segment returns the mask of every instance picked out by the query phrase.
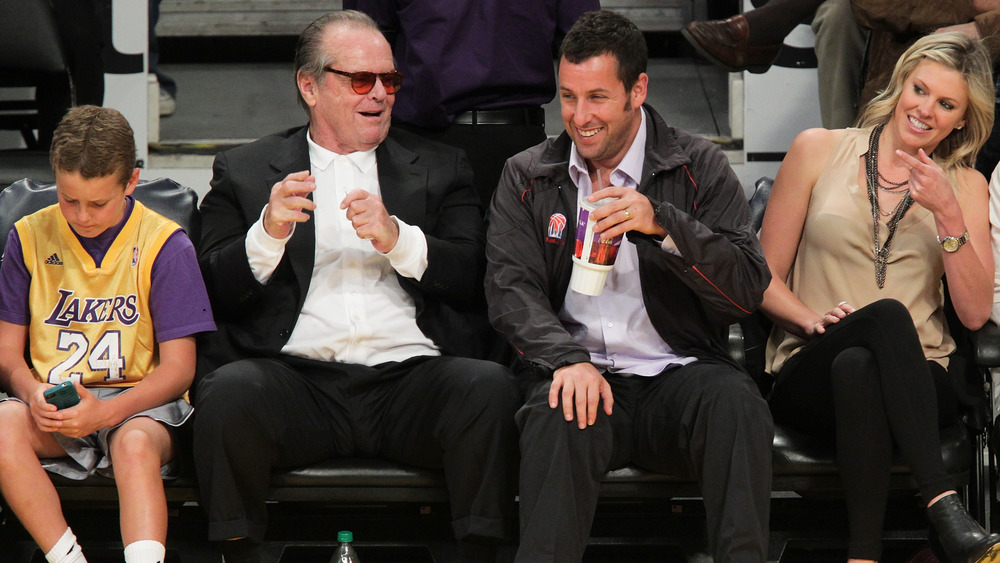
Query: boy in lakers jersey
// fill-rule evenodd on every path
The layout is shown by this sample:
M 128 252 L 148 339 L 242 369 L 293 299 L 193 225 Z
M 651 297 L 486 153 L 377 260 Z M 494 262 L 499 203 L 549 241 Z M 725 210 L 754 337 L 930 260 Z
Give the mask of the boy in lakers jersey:
M 56 130 L 50 151 L 59 203 L 20 219 L 10 233 L 0 268 L 0 385 L 11 398 L 0 403 L 0 492 L 51 563 L 79 563 L 87 560 L 61 512 L 59 499 L 46 470 L 81 480 L 94 472 L 115 478 L 120 500 L 121 528 L 126 563 L 164 562 L 168 512 L 162 482 L 175 471 L 175 429 L 189 418 L 192 409 L 184 397 L 195 373 L 195 333 L 216 329 L 192 244 L 177 224 L 153 212 L 131 197 L 139 178 L 132 129 L 122 115 L 113 109 L 85 106 L 71 109 Z M 76 405 L 60 409 L 46 400 L 45 391 L 62 382 L 71 382 L 81 400 Z

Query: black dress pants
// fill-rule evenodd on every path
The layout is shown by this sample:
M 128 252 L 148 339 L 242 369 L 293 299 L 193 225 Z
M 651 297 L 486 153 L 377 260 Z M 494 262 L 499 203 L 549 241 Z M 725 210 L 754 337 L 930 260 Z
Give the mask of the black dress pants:
M 828 437 L 836 443 L 837 459 L 845 489 L 850 531 L 848 558 L 879 560 L 881 553 L 881 539 L 895 443 L 910 467 L 925 503 L 952 487 L 941 457 L 939 428 L 957 421 L 957 404 L 947 371 L 939 363 L 926 360 L 910 315 L 900 302 L 886 299 L 863 307 L 814 338 L 786 362 L 778 375 L 769 401 L 776 422 L 812 436 Z
M 715 561 L 758 563 L 766 560 L 772 465 L 773 426 L 767 406 L 751 377 L 731 366 L 707 362 L 697 362 L 668 370 L 655 377 L 606 375 L 614 396 L 613 415 L 607 416 L 600 410 L 595 424 L 583 430 L 563 418 L 561 406 L 551 409 L 547 401 L 551 378 L 528 381 L 528 402 L 518 411 L 516 419 L 521 431 L 520 510 L 520 544 L 516 559 L 518 563 L 555 562 L 580 563 L 586 547 L 604 473 L 631 462 L 647 470 L 693 476 L 701 485 L 708 522 L 708 534 Z
M 443 468 L 449 492 L 454 532 L 458 539 L 512 538 L 517 464 L 516 428 L 513 417 L 520 402 L 512 374 L 497 363 L 453 357 L 424 357 L 372 367 L 307 360 L 285 356 L 278 359 L 251 359 L 232 362 L 203 377 L 197 385 L 194 443 L 195 462 L 203 502 L 209 519 L 209 539 L 214 541 L 245 537 L 260 542 L 266 529 L 265 500 L 272 469 L 296 467 L 335 457 L 377 457 L 421 467 Z

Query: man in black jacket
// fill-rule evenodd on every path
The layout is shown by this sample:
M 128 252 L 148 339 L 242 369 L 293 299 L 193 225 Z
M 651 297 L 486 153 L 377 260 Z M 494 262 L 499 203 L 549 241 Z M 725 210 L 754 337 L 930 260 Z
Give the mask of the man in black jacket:
M 390 112 L 403 77 L 395 71 L 391 48 L 368 16 L 345 10 L 321 17 L 301 34 L 296 57 L 296 83 L 310 124 L 217 155 L 211 189 L 201 205 L 204 226 L 199 257 L 220 328 L 202 343 L 196 396 L 195 462 L 209 523 L 209 539 L 218 541 L 227 562 L 256 561 L 266 525 L 265 497 L 272 468 L 295 467 L 334 457 L 378 457 L 424 467 L 443 467 L 451 499 L 454 532 L 460 541 L 463 561 L 492 560 L 491 552 L 475 542 L 506 538 L 515 494 L 517 396 L 512 376 L 499 364 L 463 357 L 478 353 L 474 313 L 482 291 L 484 229 L 469 166 L 462 152 L 404 133 L 389 133 Z
M 559 71 L 564 134 L 509 159 L 492 205 L 487 240 L 487 295 L 491 320 L 519 353 L 520 382 L 528 397 L 516 418 L 521 430 L 520 511 L 521 541 L 516 561 L 580 562 L 587 541 L 603 474 L 631 462 L 650 470 L 693 475 L 700 481 L 707 513 L 709 538 L 716 561 L 758 562 L 766 560 L 773 428 L 768 408 L 752 380 L 726 353 L 727 326 L 758 308 L 770 278 L 742 190 L 723 153 L 709 141 L 667 126 L 653 109 L 643 105 L 647 86 L 645 41 L 634 24 L 614 12 L 603 11 L 584 14 L 563 42 Z M 596 298 L 569 290 L 579 201 L 608 201 L 591 214 L 603 240 L 625 235 L 603 292 Z

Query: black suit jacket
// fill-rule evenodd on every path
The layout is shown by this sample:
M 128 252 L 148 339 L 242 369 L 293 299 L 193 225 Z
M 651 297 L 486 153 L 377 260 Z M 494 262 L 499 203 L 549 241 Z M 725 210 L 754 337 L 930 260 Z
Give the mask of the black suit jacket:
M 245 251 L 246 232 L 259 218 L 274 185 L 290 173 L 310 169 L 305 126 L 272 135 L 216 155 L 211 189 L 200 204 L 203 226 L 199 257 L 219 329 L 204 336 L 199 347 L 199 373 L 203 373 L 240 358 L 275 357 L 286 343 L 300 313 L 311 278 L 314 262 L 315 229 L 313 220 L 298 224 L 270 281 L 262 286 L 253 276 Z M 416 301 L 418 327 L 447 354 L 483 358 L 490 335 L 482 308 L 482 279 L 484 268 L 484 227 L 470 167 L 462 151 L 425 140 L 407 132 L 393 130 L 376 151 L 381 196 L 388 211 L 408 224 L 420 227 L 428 241 L 428 267 L 420 281 L 398 276 L 401 285 Z

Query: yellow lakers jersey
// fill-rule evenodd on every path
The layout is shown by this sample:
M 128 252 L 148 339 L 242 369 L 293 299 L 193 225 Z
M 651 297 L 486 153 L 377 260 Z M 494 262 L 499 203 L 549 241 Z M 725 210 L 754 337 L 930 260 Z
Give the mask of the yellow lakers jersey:
M 149 305 L 150 283 L 152 266 L 164 243 L 180 226 L 136 202 L 130 216 L 98 267 L 79 241 L 55 204 L 21 219 L 15 225 L 22 246 L 25 266 L 31 277 L 29 293 L 29 353 L 35 377 L 40 381 L 54 384 L 69 380 L 78 381 L 89 387 L 119 387 L 135 385 L 159 363 Z

